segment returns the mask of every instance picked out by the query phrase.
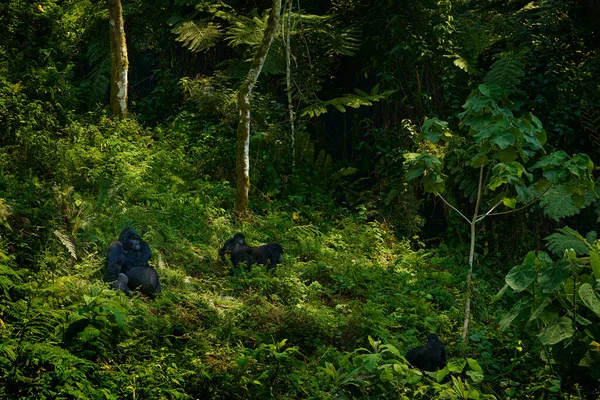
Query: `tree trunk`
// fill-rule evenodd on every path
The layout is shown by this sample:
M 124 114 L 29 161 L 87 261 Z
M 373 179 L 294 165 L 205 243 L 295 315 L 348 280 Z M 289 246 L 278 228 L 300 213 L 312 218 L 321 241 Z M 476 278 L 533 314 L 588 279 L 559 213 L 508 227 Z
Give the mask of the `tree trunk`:
M 123 18 L 122 11 L 121 0 L 108 0 L 109 33 L 110 41 L 110 49 L 112 65 L 111 77 L 110 104 L 111 110 L 114 116 L 121 118 L 125 117 L 127 113 L 128 81 L 128 60 Z
M 470 318 L 470 312 L 472 285 L 472 276 L 474 259 L 476 232 L 476 224 L 480 218 L 479 211 L 483 190 L 483 178 L 484 166 L 482 162 L 480 169 L 478 187 L 478 191 L 476 203 L 472 219 L 470 223 L 470 236 L 471 234 L 469 257 L 469 268 L 467 278 L 467 285 L 466 289 L 467 295 L 465 305 L 465 315 L 464 319 L 462 337 L 466 340 L 468 333 Z
M 287 0 L 287 20 L 285 25 L 286 27 L 284 36 L 286 49 L 286 83 L 288 102 L 288 110 L 290 122 L 290 144 L 292 152 L 292 172 L 295 168 L 296 152 L 295 138 L 294 117 L 291 88 L 291 48 L 290 44 L 291 26 L 292 0 Z
M 252 90 L 256 83 L 261 71 L 269 49 L 278 26 L 281 12 L 281 0 L 273 0 L 271 12 L 264 33 L 263 39 L 255 54 L 248 74 L 244 82 L 240 87 L 238 93 L 239 121 L 237 131 L 236 177 L 236 196 L 234 208 L 234 212 L 241 217 L 246 216 L 248 212 L 248 197 L 250 185 L 249 168 L 249 153 L 250 123 L 251 119 L 250 112 L 250 101 Z

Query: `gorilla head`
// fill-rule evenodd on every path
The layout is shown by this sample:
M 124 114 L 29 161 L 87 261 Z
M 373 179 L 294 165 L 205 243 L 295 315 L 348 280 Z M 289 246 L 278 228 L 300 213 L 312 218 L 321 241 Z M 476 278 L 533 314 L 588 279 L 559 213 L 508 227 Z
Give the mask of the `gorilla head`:
M 133 228 L 127 227 L 122 230 L 119 236 L 119 240 L 118 241 L 122 243 L 125 254 L 125 262 L 124 267 L 127 269 L 137 267 L 148 267 L 148 262 L 151 257 L 151 252 L 149 246 Z
M 238 232 L 231 238 L 226 241 L 223 246 L 219 251 L 219 256 L 222 262 L 225 262 L 225 255 L 230 254 L 233 249 L 237 246 L 246 245 L 244 233 Z

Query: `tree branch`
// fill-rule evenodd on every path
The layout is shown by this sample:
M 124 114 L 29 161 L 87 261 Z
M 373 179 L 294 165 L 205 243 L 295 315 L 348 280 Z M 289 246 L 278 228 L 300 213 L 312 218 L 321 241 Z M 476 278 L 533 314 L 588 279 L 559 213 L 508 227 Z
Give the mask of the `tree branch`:
M 441 194 L 437 192 L 434 193 L 444 202 L 444 203 L 450 207 L 455 211 L 458 213 L 470 224 L 471 222 L 468 218 L 455 207 L 453 206 L 448 202 L 447 202 Z

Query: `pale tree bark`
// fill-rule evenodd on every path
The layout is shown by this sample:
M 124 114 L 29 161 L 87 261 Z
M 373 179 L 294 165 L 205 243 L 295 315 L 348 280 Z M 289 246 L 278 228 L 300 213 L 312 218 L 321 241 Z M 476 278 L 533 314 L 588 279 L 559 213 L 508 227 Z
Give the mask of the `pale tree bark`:
M 128 59 L 121 2 L 121 0 L 108 0 L 109 35 L 110 39 L 110 49 L 112 65 L 111 76 L 110 105 L 113 115 L 122 118 L 126 116 L 127 112 L 128 82 Z
M 260 74 L 279 23 L 281 10 L 282 0 L 273 0 L 271 12 L 265 29 L 263 38 L 253 58 L 250 69 L 244 82 L 240 87 L 237 95 L 238 99 L 239 117 L 237 132 L 236 179 L 236 197 L 234 207 L 234 212 L 240 217 L 246 216 L 248 212 L 248 197 L 250 185 L 249 168 L 249 148 L 251 112 L 250 102 L 252 91 L 257 81 Z
M 287 0 L 287 20 L 285 24 L 286 28 L 284 37 L 286 50 L 286 83 L 288 102 L 288 109 L 290 124 L 290 142 L 292 153 L 292 170 L 296 169 L 295 168 L 296 152 L 294 118 L 294 112 L 292 100 L 291 85 L 291 48 L 290 44 L 291 24 L 292 0 Z

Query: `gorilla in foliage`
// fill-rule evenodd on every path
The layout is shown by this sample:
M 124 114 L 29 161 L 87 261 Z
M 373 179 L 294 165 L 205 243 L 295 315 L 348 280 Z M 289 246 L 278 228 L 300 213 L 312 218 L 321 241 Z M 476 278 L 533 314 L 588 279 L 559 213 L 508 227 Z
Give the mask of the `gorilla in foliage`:
M 139 289 L 145 296 L 152 296 L 161 291 L 161 285 L 156 271 L 147 264 L 152 255 L 149 246 L 133 228 L 127 227 L 121 232 L 117 241 L 111 243 L 108 248 L 106 262 L 106 267 L 104 273 L 104 281 L 109 282 L 114 282 L 112 288 L 121 290 L 128 294 L 132 290 Z
M 259 264 L 267 266 L 267 269 L 275 268 L 277 264 L 282 262 L 283 250 L 279 244 L 275 243 L 271 243 L 256 247 L 245 245 L 239 245 L 233 248 L 230 253 L 232 263 L 235 267 L 239 267 L 240 264 L 244 263 L 248 266 L 255 264 Z
M 234 267 L 239 267 L 240 264 L 244 263 L 248 266 L 255 264 L 259 264 L 267 266 L 267 268 L 275 268 L 277 264 L 282 262 L 283 250 L 279 244 L 275 243 L 266 244 L 261 246 L 255 247 L 246 245 L 244 233 L 238 232 L 231 238 L 227 240 L 219 251 L 219 256 L 224 263 L 225 261 L 225 255 L 229 255 Z
M 446 364 L 446 352 L 444 344 L 436 334 L 431 334 L 426 337 L 426 343 L 424 346 L 413 349 L 408 352 L 405 357 L 409 362 L 409 363 L 415 367 L 425 371 L 435 371 L 439 368 L 444 368 Z
M 231 254 L 231 252 L 236 246 L 241 245 L 246 245 L 245 236 L 242 232 L 238 232 L 231 238 L 226 241 L 223 246 L 219 251 L 219 256 L 222 262 L 226 263 L 225 256 L 227 254 Z

